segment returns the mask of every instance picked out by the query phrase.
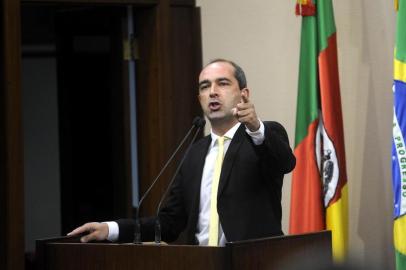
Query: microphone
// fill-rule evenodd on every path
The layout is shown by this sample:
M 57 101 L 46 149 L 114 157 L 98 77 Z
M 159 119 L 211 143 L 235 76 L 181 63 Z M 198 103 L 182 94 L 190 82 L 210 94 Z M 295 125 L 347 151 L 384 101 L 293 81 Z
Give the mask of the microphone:
M 156 214 L 155 229 L 155 243 L 159 244 L 161 241 L 161 226 L 159 217 L 159 213 L 161 209 L 161 206 L 165 199 L 177 175 L 189 152 L 201 129 L 202 128 L 204 127 L 206 122 L 204 118 L 200 118 L 196 123 L 197 130 L 196 130 L 194 135 L 180 162 L 165 191 L 162 196 L 157 208 Z
M 205 120 L 202 118 L 198 116 L 194 118 L 192 122 L 192 126 L 182 140 L 178 146 L 165 164 L 141 198 L 138 205 L 137 210 L 136 208 L 135 227 L 134 239 L 133 243 L 136 244 L 141 244 L 141 226 L 139 216 L 139 211 L 142 203 L 158 180 L 168 166 L 185 142 L 190 135 L 193 129 L 196 127 L 200 130 L 200 127 L 205 124 Z

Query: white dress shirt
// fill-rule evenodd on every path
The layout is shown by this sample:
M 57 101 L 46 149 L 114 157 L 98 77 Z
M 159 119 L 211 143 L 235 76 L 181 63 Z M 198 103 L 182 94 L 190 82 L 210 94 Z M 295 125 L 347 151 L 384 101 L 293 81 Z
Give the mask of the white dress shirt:
M 211 131 L 211 138 L 212 138 L 205 161 L 202 178 L 200 192 L 199 216 L 196 231 L 196 237 L 199 241 L 199 245 L 208 245 L 209 231 L 210 206 L 211 186 L 214 170 L 218 149 L 217 138 L 220 137 Z M 251 137 L 255 145 L 259 145 L 262 144 L 265 138 L 264 132 L 265 132 L 264 124 L 260 120 L 260 128 L 256 131 L 252 132 L 246 128 L 245 130 Z M 119 228 L 117 223 L 113 221 L 105 222 L 109 228 L 109 232 L 107 240 L 112 241 L 117 241 L 119 234 Z M 238 123 L 226 132 L 223 136 L 229 138 L 224 141 L 224 155 L 225 155 L 231 142 L 231 141 L 235 134 L 241 123 Z M 227 241 L 220 224 L 219 233 L 219 246 L 224 246 Z
M 211 131 L 211 136 L 212 140 L 208 150 L 203 171 L 200 192 L 200 197 L 199 214 L 196 233 L 196 237 L 199 241 L 199 245 L 208 245 L 210 216 L 211 188 L 218 149 L 218 136 Z M 251 137 L 256 145 L 262 144 L 264 137 L 264 126 L 262 122 L 258 131 L 252 132 L 247 129 L 245 130 Z M 223 135 L 226 139 L 224 141 L 224 155 L 225 155 L 232 140 L 237 130 L 241 124 L 239 122 Z M 219 234 L 219 246 L 224 246 L 227 241 L 220 223 Z

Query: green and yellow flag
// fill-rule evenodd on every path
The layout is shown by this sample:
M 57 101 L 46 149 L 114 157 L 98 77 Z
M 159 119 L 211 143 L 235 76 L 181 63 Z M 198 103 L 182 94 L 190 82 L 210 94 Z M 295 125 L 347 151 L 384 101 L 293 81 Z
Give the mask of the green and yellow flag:
M 336 33 L 332 0 L 299 0 L 296 6 L 296 14 L 302 16 L 298 95 L 296 120 L 295 153 L 297 160 L 297 164 L 293 174 L 291 200 L 290 225 L 290 233 L 294 234 L 326 230 L 332 230 L 333 250 L 334 261 L 342 261 L 345 257 L 347 252 L 348 232 L 348 215 L 347 180 L 344 143 L 343 124 L 338 69 Z
M 398 11 L 397 16 L 397 23 L 394 62 L 394 81 L 393 85 L 394 101 L 393 135 L 392 154 L 392 177 L 394 200 L 394 241 L 396 256 L 396 270 L 406 270 L 406 148 L 404 138 L 404 134 L 406 134 L 406 0 L 399 0 L 395 2 L 395 7 Z

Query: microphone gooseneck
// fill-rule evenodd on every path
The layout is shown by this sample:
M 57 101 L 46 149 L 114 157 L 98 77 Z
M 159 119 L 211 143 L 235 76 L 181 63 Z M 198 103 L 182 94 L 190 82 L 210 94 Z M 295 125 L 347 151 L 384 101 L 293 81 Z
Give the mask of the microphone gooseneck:
M 162 204 L 164 201 L 178 173 L 188 154 L 202 127 L 204 127 L 206 121 L 202 118 L 201 117 L 199 121 L 197 124 L 197 129 L 191 141 L 182 158 L 165 191 L 162 196 L 157 208 L 156 214 L 155 229 L 155 243 L 160 244 L 161 240 L 161 226 L 159 217 L 159 213 L 161 209 Z
M 182 140 L 178 146 L 165 164 L 141 198 L 139 202 L 138 206 L 136 210 L 135 221 L 135 226 L 134 239 L 133 243 L 136 244 L 140 244 L 142 243 L 141 238 L 141 224 L 139 216 L 139 211 L 141 207 L 142 203 L 158 180 L 168 166 L 185 142 L 189 137 L 193 129 L 194 129 L 196 126 L 199 130 L 201 126 L 205 124 L 205 120 L 201 117 L 198 116 L 194 118 L 192 122 L 192 126 Z
M 205 126 L 206 120 L 204 118 L 200 117 L 195 117 L 192 123 L 195 126 L 199 128 L 201 128 Z

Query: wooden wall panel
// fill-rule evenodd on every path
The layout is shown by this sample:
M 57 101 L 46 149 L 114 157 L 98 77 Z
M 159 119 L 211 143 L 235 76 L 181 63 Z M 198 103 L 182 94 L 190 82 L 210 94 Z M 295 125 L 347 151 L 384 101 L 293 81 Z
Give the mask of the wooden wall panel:
M 47 4 L 47 3 L 55 5 L 66 4 L 76 4 L 97 5 L 104 4 L 113 5 L 111 4 L 118 5 L 133 5 L 146 6 L 150 6 L 158 4 L 159 0 L 21 0 L 21 3 L 38 3 Z
M 190 127 L 194 117 L 201 114 L 197 99 L 197 84 L 198 76 L 201 66 L 201 44 L 199 14 L 198 10 L 193 6 L 175 6 L 165 5 L 154 9 L 146 10 L 137 14 L 137 23 L 139 27 L 140 53 L 138 80 L 138 110 L 138 124 L 140 147 L 139 163 L 141 184 L 140 190 L 143 194 Z M 175 170 L 179 158 L 177 158 L 162 177 L 141 208 L 141 213 L 146 216 L 155 214 L 157 204 Z
M 114 5 L 131 4 L 137 7 L 136 16 L 140 47 L 140 59 L 138 65 L 138 113 L 140 173 L 141 193 L 144 192 L 191 125 L 192 118 L 201 114 L 197 101 L 197 77 L 201 64 L 200 18 L 194 0 L 46 0 L 2 0 L 1 4 L 0 109 L 0 269 L 15 269 L 19 270 L 24 268 L 24 217 L 23 152 L 22 127 L 21 74 L 20 3 L 63 5 L 75 4 L 96 5 L 103 4 Z M 154 214 L 157 203 L 173 171 L 174 165 L 164 177 L 145 204 L 143 214 Z
M 165 91 L 171 91 L 164 82 L 168 82 L 168 54 L 163 54 L 163 48 L 169 48 L 168 35 L 165 34 L 169 26 L 167 14 L 170 5 L 165 5 L 143 10 L 137 10 L 136 17 L 136 31 L 139 42 L 139 53 L 140 55 L 137 67 L 137 93 L 138 139 L 139 145 L 140 191 L 141 195 L 145 192 L 152 180 L 157 174 L 164 161 L 167 156 L 165 137 L 168 133 L 164 128 L 164 97 Z M 159 197 L 159 186 L 152 191 L 152 192 L 142 207 L 142 213 L 151 215 L 154 211 L 154 198 Z
M 11 270 L 22 270 L 24 266 L 24 223 L 23 218 L 24 214 L 23 207 L 24 190 L 23 185 L 23 150 L 22 129 L 20 63 L 20 5 L 19 1 L 9 0 L 3 0 L 1 6 L 1 49 L 0 112 L 0 255 L 1 253 L 0 269 Z

